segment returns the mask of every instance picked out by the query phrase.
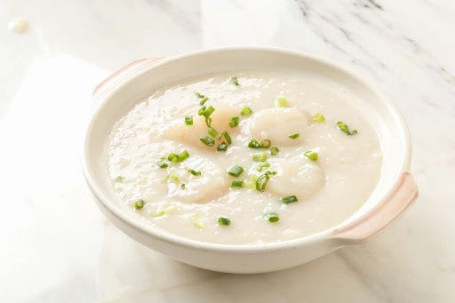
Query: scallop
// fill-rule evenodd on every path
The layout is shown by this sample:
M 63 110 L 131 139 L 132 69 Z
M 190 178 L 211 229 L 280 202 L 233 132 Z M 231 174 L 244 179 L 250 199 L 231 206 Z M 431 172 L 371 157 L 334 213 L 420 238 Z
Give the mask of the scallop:
M 306 159 L 300 158 L 294 158 L 296 159 L 284 160 L 275 160 L 270 162 L 272 170 L 277 171 L 276 175 L 271 176 L 270 180 L 267 186 L 267 190 L 281 196 L 295 195 L 300 200 L 304 200 L 309 198 L 319 191 L 325 183 L 325 176 L 323 170 L 316 164 Z
M 163 138 L 177 141 L 183 143 L 187 143 L 199 148 L 204 147 L 211 149 L 213 149 L 218 145 L 216 143 L 213 147 L 209 147 L 200 142 L 200 137 L 207 136 L 208 127 L 203 116 L 199 116 L 196 112 L 193 116 L 193 125 L 186 125 L 183 119 L 176 120 L 173 124 L 165 129 L 162 134 Z M 223 105 L 216 105 L 214 111 L 211 116 L 212 119 L 211 126 L 220 133 L 225 130 L 228 130 L 230 134 L 236 130 L 229 127 L 229 118 L 238 115 L 237 111 L 231 107 Z
M 204 203 L 217 198 L 225 194 L 229 186 L 226 176 L 227 174 L 215 163 L 207 159 L 192 154 L 188 159 L 181 163 L 179 167 L 175 168 L 170 168 L 170 175 L 178 177 L 168 181 L 168 197 L 184 202 L 195 203 Z M 191 172 L 193 169 L 193 175 Z
M 249 129 L 252 135 L 257 139 L 267 139 L 271 140 L 273 144 L 284 146 L 285 145 L 297 145 L 301 143 L 303 134 L 305 129 L 310 123 L 310 117 L 306 113 L 294 108 L 269 108 L 271 109 L 266 109 L 256 112 L 249 123 Z M 289 135 L 297 133 L 301 136 L 294 139 L 289 138 Z

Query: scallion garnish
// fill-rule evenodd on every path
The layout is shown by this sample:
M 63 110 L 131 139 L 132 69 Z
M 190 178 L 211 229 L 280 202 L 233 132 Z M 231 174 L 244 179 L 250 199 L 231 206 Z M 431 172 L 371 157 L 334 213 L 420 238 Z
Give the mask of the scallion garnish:
M 316 122 L 321 122 L 325 121 L 325 116 L 321 113 L 317 112 L 319 113 L 315 113 L 313 116 L 313 120 Z
M 269 175 L 273 173 L 267 172 L 258 177 L 255 184 L 256 185 L 256 189 L 262 192 L 264 192 L 267 184 L 270 178 L 270 176 Z
M 272 212 L 270 213 L 266 213 L 265 215 L 265 219 L 272 223 L 275 223 L 279 221 L 279 217 L 276 213 Z
M 265 140 L 261 140 L 259 144 L 260 147 L 262 148 L 266 148 L 270 147 L 271 143 L 271 141 L 267 139 L 263 139 Z
M 195 92 L 195 94 L 197 97 L 197 98 L 201 99 L 200 104 L 202 106 L 208 101 L 208 97 L 205 96 L 197 92 Z
M 215 129 L 210 127 L 208 130 L 208 134 L 213 138 L 215 138 L 218 134 L 218 133 Z
M 292 139 L 296 139 L 300 137 L 300 134 L 298 133 L 293 133 L 295 134 L 291 134 L 287 136 Z
M 114 180 L 114 182 L 122 182 L 124 179 L 124 177 L 122 176 L 117 176 Z
M 249 181 L 247 183 L 247 187 L 251 189 L 256 189 L 256 182 L 258 178 L 258 176 L 254 174 L 252 176 L 251 174 Z
M 235 86 L 240 86 L 239 82 L 238 81 L 238 77 L 237 76 L 233 76 L 232 78 L 231 76 L 231 80 Z
M 228 144 L 224 142 L 220 143 L 217 147 L 217 151 L 221 151 L 225 152 L 227 150 Z
M 187 150 L 185 150 L 181 152 L 178 156 L 179 161 L 177 162 L 181 162 L 185 160 L 189 157 L 189 154 Z
M 179 177 L 177 175 L 171 174 L 169 175 L 168 175 L 166 179 L 168 179 L 166 180 L 174 183 L 179 183 L 180 181 Z
M 184 184 L 184 183 L 180 185 L 180 189 L 183 190 L 185 190 L 186 184 Z
M 267 154 L 264 152 L 260 153 L 257 153 L 253 155 L 253 160 L 257 162 L 265 162 L 267 159 Z
M 303 155 L 312 161 L 317 161 L 318 159 L 318 153 L 313 151 L 306 151 Z
M 257 171 L 261 172 L 263 169 L 263 168 L 270 167 L 270 164 L 266 162 L 264 163 L 258 164 L 257 169 Z
M 134 204 L 134 208 L 137 210 L 139 210 L 143 208 L 145 204 L 145 201 L 141 199 L 139 200 L 137 200 Z
M 238 126 L 239 122 L 239 117 L 237 116 L 233 117 L 232 116 L 229 120 L 229 124 L 231 128 L 233 128 L 237 126 Z
M 244 170 L 241 166 L 236 165 L 232 167 L 228 170 L 228 174 L 235 177 L 239 177 L 242 174 Z
M 261 140 L 259 143 L 256 139 L 251 139 L 248 144 L 248 147 L 251 148 L 267 148 L 271 145 L 271 141 L 268 139 Z
M 206 97 L 202 99 L 199 104 L 201 105 L 199 106 L 203 106 L 208 100 L 208 98 Z
M 276 146 L 272 146 L 271 148 L 270 146 L 270 151 L 271 155 L 276 156 L 274 155 L 278 155 L 279 151 L 280 151 L 278 147 Z
M 298 202 L 298 200 L 296 196 L 293 195 L 291 196 L 284 197 L 280 200 L 285 204 L 289 204 L 291 203 Z
M 338 121 L 337 124 L 338 127 L 341 131 L 350 136 L 356 135 L 357 134 L 357 130 L 354 130 L 350 131 L 349 127 L 344 123 L 340 121 Z
M 189 125 L 193 125 L 193 116 L 186 116 L 185 119 L 185 124 L 189 126 Z
M 169 154 L 167 159 L 171 162 L 178 162 L 178 158 L 179 158 L 177 154 L 173 153 L 172 153 L 170 154 Z
M 212 106 L 207 107 L 203 106 L 199 109 L 198 114 L 198 115 L 203 116 L 205 117 L 205 121 L 208 127 L 211 127 L 211 123 L 212 119 L 210 118 L 211 114 L 215 111 L 215 108 Z
M 187 167 L 187 171 L 193 175 L 196 176 L 201 176 L 201 171 L 197 171 L 193 169 L 188 169 Z
M 210 107 L 202 107 L 199 111 L 198 113 L 206 118 L 208 118 L 215 110 L 216 109 L 212 106 L 208 106 Z
M 185 160 L 189 157 L 189 154 L 187 150 L 185 150 L 178 154 L 172 153 L 168 155 L 167 159 L 171 162 L 181 162 Z M 162 167 L 160 168 L 164 168 L 166 167 Z M 163 161 L 158 161 L 161 162 Z
M 248 144 L 248 147 L 251 148 L 260 148 L 260 144 L 256 139 L 252 139 Z
M 161 160 L 157 162 L 156 163 L 158 167 L 163 169 L 168 167 L 168 164 L 163 160 Z M 173 155 L 175 155 L 174 153 Z
M 223 217 L 219 217 L 218 220 L 218 224 L 221 225 L 227 226 L 230 225 L 231 221 L 229 218 Z
M 244 185 L 244 181 L 242 180 L 233 180 L 231 184 L 231 187 L 234 188 L 243 188 Z
M 210 147 L 213 147 L 215 143 L 215 140 L 212 138 L 208 136 L 203 136 L 205 137 L 201 137 L 200 140 L 201 142 Z
M 195 92 L 196 97 L 200 99 L 203 99 L 207 97 L 197 92 Z
M 224 131 L 220 134 L 219 138 L 220 140 L 223 136 L 224 138 L 225 139 L 227 144 L 230 145 L 232 144 L 232 140 L 228 132 Z
M 279 107 L 286 107 L 288 106 L 287 99 L 284 97 L 278 97 L 276 101 L 276 106 Z
M 247 116 L 251 115 L 253 111 L 252 111 L 250 107 L 245 107 L 243 108 L 242 108 L 240 112 L 241 116 Z

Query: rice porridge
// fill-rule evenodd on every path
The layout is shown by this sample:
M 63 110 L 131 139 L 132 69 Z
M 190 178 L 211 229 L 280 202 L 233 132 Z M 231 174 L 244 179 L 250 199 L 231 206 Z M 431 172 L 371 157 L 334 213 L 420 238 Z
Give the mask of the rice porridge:
M 262 72 L 219 73 L 157 90 L 149 97 L 141 101 L 125 116 L 115 124 L 105 144 L 105 160 L 112 187 L 124 207 L 140 220 L 144 220 L 155 227 L 183 237 L 206 242 L 230 244 L 251 244 L 284 241 L 305 236 L 328 229 L 352 215 L 370 196 L 380 176 L 382 163 L 382 155 L 378 136 L 366 117 L 356 106 L 360 101 L 341 88 L 312 79 L 280 73 Z

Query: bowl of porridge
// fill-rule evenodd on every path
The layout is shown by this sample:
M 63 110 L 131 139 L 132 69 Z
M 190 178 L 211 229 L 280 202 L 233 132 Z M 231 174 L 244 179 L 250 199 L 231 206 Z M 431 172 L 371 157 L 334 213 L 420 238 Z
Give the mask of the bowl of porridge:
M 417 196 L 417 187 L 410 173 L 410 140 L 405 121 L 393 103 L 372 85 L 347 68 L 318 57 L 282 49 L 242 47 L 208 50 L 170 58 L 146 58 L 137 60 L 111 76 L 98 86 L 94 94 L 94 101 L 97 105 L 86 132 L 83 162 L 84 175 L 100 209 L 120 230 L 144 245 L 188 264 L 211 270 L 234 273 L 259 273 L 289 268 L 309 261 L 344 246 L 364 241 L 379 233 L 399 217 Z

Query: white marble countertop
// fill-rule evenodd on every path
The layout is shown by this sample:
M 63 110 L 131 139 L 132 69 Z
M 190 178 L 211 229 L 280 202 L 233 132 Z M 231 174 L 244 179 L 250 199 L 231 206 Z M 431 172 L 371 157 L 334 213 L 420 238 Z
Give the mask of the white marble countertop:
M 343 302 L 455 302 L 455 2 L 440 0 L 320 0 L 294 1 L 160 0 L 21 1 L 5 0 L 0 3 L 0 81 L 0 188 L 2 208 L 0 215 L 0 302 Z M 363 245 L 349 247 L 294 269 L 269 274 L 240 276 L 209 272 L 190 267 L 153 252 L 132 241 L 107 222 L 91 200 L 79 167 L 78 155 L 84 122 L 91 109 L 90 94 L 95 85 L 109 73 L 136 58 L 147 56 L 166 56 L 195 50 L 228 45 L 267 45 L 285 47 L 320 54 L 351 66 L 375 82 L 397 102 L 409 122 L 414 147 L 413 172 L 420 187 L 420 198 L 399 222 L 378 237 Z M 23 34 L 8 33 L 8 22 L 19 15 L 29 21 L 29 29 Z

